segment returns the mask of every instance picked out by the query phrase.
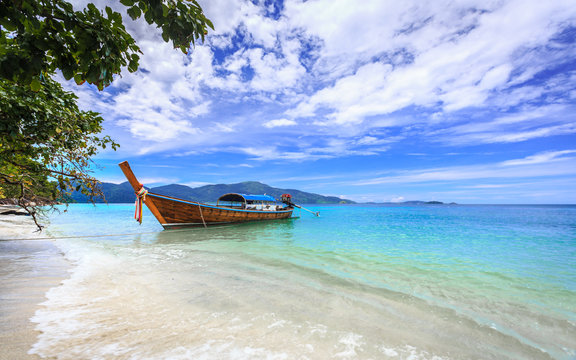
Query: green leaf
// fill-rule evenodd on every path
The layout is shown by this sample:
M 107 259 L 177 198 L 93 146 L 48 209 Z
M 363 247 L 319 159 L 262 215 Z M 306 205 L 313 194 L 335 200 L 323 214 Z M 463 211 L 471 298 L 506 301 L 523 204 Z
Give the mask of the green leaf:
M 135 6 L 133 6 L 127 10 L 128 15 L 134 20 L 140 17 L 141 15 L 141 11 L 139 7 Z
M 32 91 L 37 92 L 41 89 L 42 85 L 40 81 L 36 78 L 32 80 L 30 84 L 30 87 Z
M 144 15 L 144 17 L 148 24 L 152 24 L 154 22 L 154 18 L 152 12 L 148 11 L 146 11 Z
M 10 21 L 10 19 L 6 19 L 3 17 L 1 18 L 0 19 L 0 26 L 4 27 L 5 29 L 9 31 L 13 31 L 17 30 L 17 25 Z
M 130 72 L 136 72 L 138 69 L 138 62 L 133 60 L 132 60 L 129 62 L 128 69 Z
M 74 79 L 77 85 L 82 85 L 85 81 L 84 77 L 83 79 L 83 74 L 79 73 L 79 74 L 74 75 Z
M 88 71 L 87 76 L 86 74 L 86 79 L 89 83 L 93 84 L 97 82 L 99 78 L 100 74 L 99 69 L 95 68 L 97 67 L 92 66 Z
M 120 0 L 120 3 L 126 6 L 133 6 L 134 2 L 133 0 Z
M 62 68 L 62 73 L 64 77 L 66 80 L 70 80 L 74 75 L 74 71 L 73 68 L 69 67 L 66 67 Z

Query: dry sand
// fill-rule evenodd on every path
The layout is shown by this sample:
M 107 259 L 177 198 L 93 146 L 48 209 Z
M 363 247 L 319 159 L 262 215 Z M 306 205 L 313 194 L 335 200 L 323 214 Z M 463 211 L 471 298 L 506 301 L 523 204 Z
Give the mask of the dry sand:
M 60 284 L 68 275 L 67 271 L 69 266 L 62 254 L 51 240 L 17 240 L 25 238 L 39 238 L 47 236 L 44 232 L 40 233 L 36 232 L 36 226 L 30 217 L 14 215 L 0 215 L 0 360 L 40 359 L 36 356 L 29 355 L 28 351 L 36 341 L 38 333 L 30 319 L 45 299 L 46 292 L 51 288 Z M 0 206 L 0 213 L 15 207 Z

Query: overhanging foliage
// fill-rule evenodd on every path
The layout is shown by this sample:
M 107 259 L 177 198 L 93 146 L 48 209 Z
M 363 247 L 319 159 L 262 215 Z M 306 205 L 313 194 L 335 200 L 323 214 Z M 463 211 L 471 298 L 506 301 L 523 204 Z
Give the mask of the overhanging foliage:
M 51 78 L 59 69 L 66 80 L 74 79 L 78 85 L 88 82 L 101 90 L 114 80 L 114 76 L 126 68 L 131 72 L 137 71 L 141 52 L 136 42 L 125 28 L 122 15 L 107 6 L 103 11 L 90 3 L 84 8 L 75 10 L 71 3 L 61 0 L 11 0 L 0 2 L 0 198 L 12 197 L 33 216 L 37 226 L 36 212 L 40 204 L 58 199 L 65 201 L 73 190 L 80 191 L 91 198 L 101 195 L 97 180 L 90 175 L 93 155 L 110 145 L 114 150 L 119 146 L 108 136 L 99 137 L 104 119 L 96 112 L 79 110 L 74 93 L 64 91 L 61 85 Z M 195 0 L 120 0 L 130 18 L 135 19 L 143 17 L 148 24 L 154 24 L 162 30 L 162 38 L 184 52 L 199 39 L 203 41 L 208 29 L 214 27 Z

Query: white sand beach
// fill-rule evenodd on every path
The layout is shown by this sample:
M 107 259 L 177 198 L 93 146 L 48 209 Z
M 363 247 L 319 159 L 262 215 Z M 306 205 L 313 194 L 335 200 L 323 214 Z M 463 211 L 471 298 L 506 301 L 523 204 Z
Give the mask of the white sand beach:
M 43 238 L 47 236 L 44 232 L 39 233 L 33 221 L 29 216 L 11 215 L 0 215 L 0 349 L 0 360 L 29 359 L 39 359 L 34 355 L 29 355 L 28 351 L 36 341 L 38 333 L 30 319 L 45 299 L 46 292 L 51 288 L 60 284 L 68 275 L 67 270 L 69 266 L 61 253 L 50 240 L 17 240 L 22 239 Z M 0 206 L 0 213 L 9 210 L 18 208 L 9 206 Z

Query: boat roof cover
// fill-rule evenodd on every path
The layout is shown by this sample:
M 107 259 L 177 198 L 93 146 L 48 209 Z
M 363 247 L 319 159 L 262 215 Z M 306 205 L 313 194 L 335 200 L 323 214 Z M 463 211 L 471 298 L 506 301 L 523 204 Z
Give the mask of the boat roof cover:
M 235 202 L 256 201 L 267 201 L 274 202 L 277 200 L 273 197 L 268 195 L 260 195 L 244 194 L 234 193 L 230 193 L 222 196 L 217 200 L 222 201 L 231 201 Z

